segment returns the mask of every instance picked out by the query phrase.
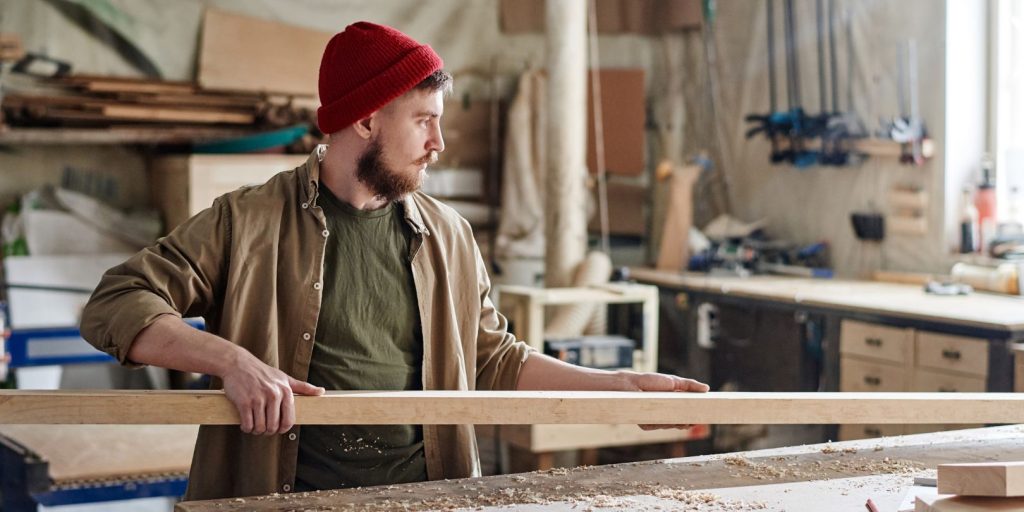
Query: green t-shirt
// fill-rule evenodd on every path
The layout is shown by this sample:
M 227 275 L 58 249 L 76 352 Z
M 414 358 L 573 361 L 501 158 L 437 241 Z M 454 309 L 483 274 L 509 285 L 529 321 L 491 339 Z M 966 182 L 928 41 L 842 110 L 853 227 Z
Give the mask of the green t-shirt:
M 323 293 L 308 381 L 331 390 L 418 390 L 422 388 L 423 341 L 414 281 L 410 268 L 412 231 L 405 221 L 402 207 L 394 203 L 375 211 L 361 211 L 335 197 L 325 186 L 320 185 L 320 204 L 326 217 L 329 235 L 325 253 Z M 427 479 L 421 426 L 302 426 L 300 431 L 295 491 L 319 490 L 423 481 Z

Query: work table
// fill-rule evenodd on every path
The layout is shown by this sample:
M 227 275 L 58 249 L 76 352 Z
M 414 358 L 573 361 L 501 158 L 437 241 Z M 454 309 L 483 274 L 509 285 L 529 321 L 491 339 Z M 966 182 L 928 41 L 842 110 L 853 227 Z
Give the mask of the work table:
M 818 511 L 827 503 L 830 510 L 863 510 L 868 498 L 882 510 L 896 510 L 916 475 L 933 476 L 938 463 L 1024 460 L 1024 427 L 1009 426 L 823 444 L 625 464 L 586 467 L 480 478 L 356 489 L 179 503 L 178 512 L 313 510 L 421 511 L 432 510 L 523 510 L 546 511 L 611 510 L 761 510 Z
M 1024 297 L 978 293 L 961 296 L 942 296 L 926 293 L 921 286 L 883 282 L 756 275 L 749 277 L 710 276 L 706 274 L 668 272 L 647 268 L 630 268 L 630 276 L 639 282 L 687 291 L 733 297 L 779 302 L 810 308 L 822 308 L 920 321 L 959 325 L 1017 337 L 1024 333 Z

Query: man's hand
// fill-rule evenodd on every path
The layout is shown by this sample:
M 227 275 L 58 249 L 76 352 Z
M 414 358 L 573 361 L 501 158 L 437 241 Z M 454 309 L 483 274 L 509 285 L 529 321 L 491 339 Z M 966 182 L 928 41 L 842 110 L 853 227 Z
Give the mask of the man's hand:
M 239 411 L 242 432 L 257 434 L 271 434 L 284 433 L 291 429 L 295 422 L 293 393 L 305 395 L 322 395 L 325 389 L 292 378 L 280 370 L 270 367 L 242 347 L 211 333 L 192 328 L 175 315 L 167 314 L 161 316 L 136 336 L 127 355 L 129 362 L 147 364 L 189 372 L 203 373 L 219 377 L 223 382 L 226 395 Z
M 694 392 L 703 393 L 709 391 L 708 385 L 695 380 L 671 375 L 654 373 L 640 373 L 629 371 L 622 371 L 618 374 L 623 376 L 627 391 L 677 392 Z M 639 425 L 642 430 L 672 429 L 688 429 L 694 425 Z
M 294 394 L 305 395 L 321 395 L 325 392 L 324 388 L 294 379 L 283 372 L 264 363 L 254 356 L 246 352 L 239 359 L 222 377 L 226 397 L 237 407 L 241 420 L 241 430 L 246 433 L 265 435 L 283 434 L 295 425 Z

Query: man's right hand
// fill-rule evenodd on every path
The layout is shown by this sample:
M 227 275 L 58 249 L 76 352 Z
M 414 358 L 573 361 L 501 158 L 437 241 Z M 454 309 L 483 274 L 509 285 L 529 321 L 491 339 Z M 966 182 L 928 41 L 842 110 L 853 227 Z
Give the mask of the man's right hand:
M 222 376 L 226 397 L 237 407 L 241 420 L 240 427 L 243 432 L 258 435 L 284 434 L 295 425 L 294 394 L 303 395 L 322 395 L 326 389 L 293 378 L 282 371 L 266 364 L 247 352 Z
M 161 316 L 136 336 L 127 355 L 128 362 L 147 364 L 189 372 L 203 373 L 220 377 L 224 384 L 225 393 L 238 410 L 241 418 L 241 430 L 247 433 L 269 435 L 288 432 L 295 423 L 294 401 L 293 394 L 322 395 L 325 389 L 292 378 L 283 372 L 264 363 L 247 350 L 220 337 L 191 327 L 174 315 L 167 314 Z

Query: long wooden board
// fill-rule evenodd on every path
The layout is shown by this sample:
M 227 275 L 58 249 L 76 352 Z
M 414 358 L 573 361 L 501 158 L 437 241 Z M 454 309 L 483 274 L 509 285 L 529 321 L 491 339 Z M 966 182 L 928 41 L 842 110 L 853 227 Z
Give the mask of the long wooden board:
M 762 393 L 552 392 L 415 391 L 395 392 L 351 391 L 332 392 L 320 397 L 296 397 L 296 415 L 298 424 L 661 424 L 844 424 L 889 423 L 944 424 L 957 423 L 1024 423 L 1024 394 L 1004 393 Z M 0 391 L 0 424 L 239 424 L 237 412 L 221 391 L 70 391 Z

